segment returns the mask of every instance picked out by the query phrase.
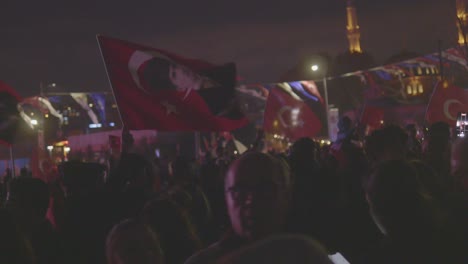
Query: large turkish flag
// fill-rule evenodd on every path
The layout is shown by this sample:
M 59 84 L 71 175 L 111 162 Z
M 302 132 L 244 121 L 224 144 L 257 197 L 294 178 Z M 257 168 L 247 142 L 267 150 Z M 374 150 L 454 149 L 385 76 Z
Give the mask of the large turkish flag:
M 123 122 L 126 128 L 132 130 L 152 129 L 168 131 L 228 131 L 245 126 L 249 122 L 240 111 L 235 99 L 236 70 L 234 63 L 218 66 L 200 60 L 188 59 L 166 51 L 152 48 L 108 37 L 98 36 L 98 40 L 112 87 Z

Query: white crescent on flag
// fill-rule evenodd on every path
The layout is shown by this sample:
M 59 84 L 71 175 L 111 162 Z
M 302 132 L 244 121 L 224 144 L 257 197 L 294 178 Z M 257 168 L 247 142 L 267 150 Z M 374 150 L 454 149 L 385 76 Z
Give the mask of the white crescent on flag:
M 456 120 L 456 117 L 452 116 L 449 111 L 450 105 L 454 104 L 458 104 L 463 105 L 459 100 L 451 99 L 446 101 L 445 102 L 443 108 L 445 116 L 449 119 L 452 120 Z
M 278 112 L 278 119 L 283 127 L 288 128 L 290 128 L 298 126 L 302 126 L 304 122 L 300 119 L 298 118 L 300 111 L 300 109 L 289 106 L 283 106 Z M 284 118 L 283 114 L 289 112 L 290 116 L 291 116 L 291 120 L 290 124 L 286 124 L 288 123 L 284 120 Z
M 150 60 L 154 58 L 161 58 L 173 63 L 173 60 L 163 54 L 152 51 L 144 51 L 136 50 L 131 56 L 128 63 L 128 68 L 133 80 L 137 87 L 146 93 L 149 93 L 143 86 L 140 79 L 139 70 L 143 64 Z M 188 98 L 187 97 L 193 89 L 187 89 L 183 98 L 184 99 Z
M 166 59 L 170 61 L 170 59 L 166 56 L 153 52 L 149 51 L 147 52 L 136 50 L 131 56 L 128 63 L 128 68 L 131 74 L 133 80 L 137 87 L 144 91 L 145 92 L 147 92 L 143 87 L 140 81 L 140 78 L 138 72 L 139 68 L 146 62 L 152 59 L 152 58 L 159 57 Z

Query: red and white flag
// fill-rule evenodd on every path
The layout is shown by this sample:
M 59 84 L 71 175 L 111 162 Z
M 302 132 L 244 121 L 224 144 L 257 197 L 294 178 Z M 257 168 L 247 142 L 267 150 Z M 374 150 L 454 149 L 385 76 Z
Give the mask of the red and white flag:
M 452 126 L 455 126 L 458 112 L 468 112 L 468 89 L 464 89 L 450 84 L 446 82 L 441 81 L 436 84 L 435 90 L 428 105 L 426 115 L 426 120 L 430 123 L 438 122 L 440 121 L 445 122 Z
M 228 131 L 245 126 L 249 122 L 240 111 L 235 99 L 236 71 L 234 63 L 218 66 L 200 60 L 188 59 L 172 53 L 108 37 L 98 36 L 98 40 L 111 84 L 123 122 L 126 128 L 132 130 L 155 129 L 163 131 Z
M 321 98 L 316 89 L 312 90 L 306 89 L 304 84 L 300 82 L 295 82 L 291 83 L 283 83 L 277 84 L 270 89 L 266 105 L 264 116 L 264 122 L 263 127 L 266 132 L 283 136 L 291 140 L 295 140 L 304 137 L 313 137 L 319 135 L 322 129 L 322 122 L 319 116 L 319 111 L 324 111 L 324 107 L 321 101 Z M 315 98 L 312 100 L 306 99 L 305 95 Z M 309 84 L 315 85 L 311 82 L 306 83 Z

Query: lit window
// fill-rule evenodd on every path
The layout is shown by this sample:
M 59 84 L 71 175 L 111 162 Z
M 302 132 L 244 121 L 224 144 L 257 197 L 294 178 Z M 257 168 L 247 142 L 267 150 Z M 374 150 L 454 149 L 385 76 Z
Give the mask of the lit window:
M 420 67 L 417 68 L 417 73 L 418 75 L 422 75 L 422 68 Z
M 411 86 L 407 86 L 407 92 L 410 96 L 412 93 L 412 91 Z
M 413 87 L 413 95 L 417 95 L 418 94 L 417 87 Z
M 426 68 L 426 73 L 428 76 L 431 72 L 430 73 L 430 68 Z
M 421 84 L 418 86 L 419 93 L 422 94 L 424 92 L 423 87 Z

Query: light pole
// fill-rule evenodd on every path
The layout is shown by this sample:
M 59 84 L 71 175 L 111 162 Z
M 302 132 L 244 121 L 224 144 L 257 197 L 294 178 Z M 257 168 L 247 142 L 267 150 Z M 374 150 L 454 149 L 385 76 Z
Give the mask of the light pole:
M 327 72 L 326 67 L 322 67 L 326 69 L 323 70 L 323 83 L 324 91 L 325 103 L 326 117 L 327 131 L 329 138 L 331 138 L 330 136 L 329 117 L 329 107 L 328 96 L 327 77 Z M 314 64 L 311 66 L 311 70 L 314 72 L 316 72 L 320 70 L 320 66 L 318 64 Z

